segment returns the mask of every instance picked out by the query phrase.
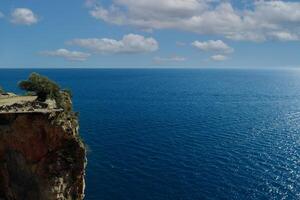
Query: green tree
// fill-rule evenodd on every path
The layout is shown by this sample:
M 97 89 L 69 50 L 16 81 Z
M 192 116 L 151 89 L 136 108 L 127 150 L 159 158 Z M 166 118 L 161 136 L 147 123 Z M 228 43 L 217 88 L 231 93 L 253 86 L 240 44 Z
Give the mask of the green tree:
M 40 101 L 44 101 L 49 98 L 51 99 L 55 99 L 56 100 L 60 98 L 60 88 L 58 84 L 44 76 L 41 75 L 37 73 L 33 73 L 29 76 L 28 80 L 20 81 L 18 85 L 19 85 L 20 89 L 24 90 L 28 92 L 32 92 L 36 94 L 38 96 L 38 100 Z

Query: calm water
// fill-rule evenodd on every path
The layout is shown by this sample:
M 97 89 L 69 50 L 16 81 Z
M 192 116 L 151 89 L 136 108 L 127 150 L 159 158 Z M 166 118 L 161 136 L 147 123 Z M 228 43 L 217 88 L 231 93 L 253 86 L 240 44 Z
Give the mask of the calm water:
M 86 196 L 88 200 L 169 200 L 228 199 L 244 200 L 251 199 L 300 199 L 300 71 L 290 70 L 139 70 L 35 70 L 57 81 L 62 85 L 73 89 L 75 109 L 80 111 L 81 134 L 89 147 Z M 0 70 L 0 85 L 10 90 L 16 91 L 16 82 L 27 77 L 32 70 Z

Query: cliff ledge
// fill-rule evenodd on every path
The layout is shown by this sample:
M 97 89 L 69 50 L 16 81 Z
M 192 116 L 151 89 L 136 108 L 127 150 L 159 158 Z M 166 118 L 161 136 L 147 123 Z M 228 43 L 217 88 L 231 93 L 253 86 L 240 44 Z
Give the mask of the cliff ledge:
M 38 102 L 34 96 L 21 97 L 9 94 L 0 95 L 0 199 L 11 200 L 27 199 L 34 200 L 60 200 L 83 199 L 85 184 L 84 180 L 86 161 L 86 149 L 79 136 L 77 115 L 56 107 L 54 101 Z M 72 107 L 71 97 L 64 93 L 64 104 Z

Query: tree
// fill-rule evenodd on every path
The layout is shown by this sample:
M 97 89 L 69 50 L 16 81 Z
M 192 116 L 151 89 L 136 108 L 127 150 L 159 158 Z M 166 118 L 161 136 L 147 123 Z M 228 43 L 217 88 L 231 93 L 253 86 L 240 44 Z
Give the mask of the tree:
M 28 80 L 21 81 L 18 85 L 19 85 L 20 89 L 24 90 L 28 92 L 32 92 L 36 94 L 38 96 L 38 100 L 40 101 L 44 101 L 49 98 L 51 99 L 55 99 L 56 100 L 60 98 L 60 88 L 58 84 L 44 76 L 41 75 L 37 73 L 33 73 L 29 76 Z

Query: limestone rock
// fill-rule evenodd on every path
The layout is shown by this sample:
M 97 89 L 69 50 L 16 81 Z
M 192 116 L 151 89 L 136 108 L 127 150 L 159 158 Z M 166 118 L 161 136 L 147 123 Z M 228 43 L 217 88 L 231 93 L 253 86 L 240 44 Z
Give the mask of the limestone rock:
M 48 113 L 0 113 L 0 199 L 11 200 L 74 200 L 80 200 L 84 198 L 85 181 L 84 183 L 86 160 L 86 151 L 84 145 L 79 137 L 77 117 L 72 118 L 64 117 L 57 119 L 63 113 Z

